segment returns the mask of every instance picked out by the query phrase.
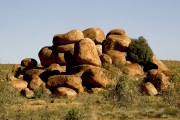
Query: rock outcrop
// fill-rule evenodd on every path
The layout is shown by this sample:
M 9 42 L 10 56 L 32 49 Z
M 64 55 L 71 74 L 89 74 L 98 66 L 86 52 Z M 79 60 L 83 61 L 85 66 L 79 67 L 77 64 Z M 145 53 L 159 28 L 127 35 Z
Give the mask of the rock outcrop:
M 169 70 L 166 66 L 154 56 L 153 58 L 153 62 L 148 64 L 144 67 L 136 63 L 132 63 L 126 60 L 127 50 L 131 40 L 125 31 L 121 29 L 114 29 L 109 32 L 106 37 L 102 29 L 98 28 L 89 28 L 82 31 L 75 29 L 63 34 L 55 34 L 52 41 L 53 45 L 47 46 L 41 48 L 38 54 L 40 61 L 38 65 L 36 60 L 32 58 L 26 58 L 21 61 L 21 65 L 15 65 L 18 66 L 12 69 L 16 76 L 10 75 L 7 77 L 8 83 L 14 87 L 22 90 L 22 94 L 28 98 L 32 98 L 36 96 L 35 90 L 42 89 L 44 93 L 49 94 L 54 94 L 58 96 L 58 97 L 65 96 L 69 98 L 77 96 L 82 94 L 85 92 L 93 93 L 97 93 L 106 89 L 108 85 L 116 86 L 115 85 L 119 77 L 123 75 L 126 75 L 128 79 L 139 80 L 143 80 L 142 88 L 145 93 L 152 96 L 161 93 L 167 89 L 169 85 L 168 76 L 163 72 Z M 22 79 L 17 79 L 20 74 Z M 147 71 L 147 74 L 143 73 Z

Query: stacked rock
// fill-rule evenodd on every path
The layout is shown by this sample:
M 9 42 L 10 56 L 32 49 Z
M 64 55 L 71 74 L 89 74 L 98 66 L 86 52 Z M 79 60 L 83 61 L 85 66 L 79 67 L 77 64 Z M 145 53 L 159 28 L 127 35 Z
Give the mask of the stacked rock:
M 79 94 L 84 94 L 85 88 L 89 91 L 96 93 L 106 88 L 108 84 L 113 84 L 110 76 L 111 72 L 102 67 L 107 63 L 117 66 L 123 66 L 124 72 L 119 69 L 117 71 L 118 76 L 124 73 L 131 79 L 137 80 L 140 78 L 144 78 L 145 76 L 143 69 L 139 64 L 133 63 L 126 61 L 126 53 L 131 40 L 123 29 L 116 29 L 112 30 L 105 36 L 103 31 L 99 28 L 89 28 L 83 31 L 75 29 L 68 32 L 64 34 L 57 34 L 53 37 L 52 46 L 46 46 L 41 49 L 38 54 L 41 63 L 41 67 L 37 65 L 37 61 L 31 58 L 26 58 L 21 61 L 21 66 L 25 68 L 21 71 L 17 71 L 24 77 L 20 77 L 25 81 L 19 80 L 18 81 L 22 82 L 22 86 L 18 86 L 16 87 L 23 88 L 22 92 L 29 98 L 34 96 L 33 91 L 41 87 L 42 87 L 44 92 L 49 94 L 53 93 L 59 96 L 65 96 L 69 97 L 76 96 Z M 149 82 L 153 84 L 156 88 L 160 88 L 155 81 L 152 81 L 152 78 L 158 76 L 158 81 L 166 81 L 161 83 L 165 85 L 157 91 L 158 92 L 167 88 L 168 81 L 163 74 L 159 73 L 157 75 L 153 75 L 145 77 L 145 83 Z M 148 84 L 145 85 L 146 91 L 150 91 L 149 93 L 151 96 L 153 92 L 151 92 L 152 85 Z M 156 60 L 158 67 L 161 66 L 161 62 Z M 11 84 L 17 85 L 13 81 Z M 165 71 L 166 69 L 164 66 L 163 68 Z
M 126 64 L 126 52 L 128 47 L 131 42 L 131 40 L 128 36 L 124 30 L 120 29 L 113 29 L 115 30 L 111 30 L 108 34 L 107 33 L 106 40 L 104 48 L 104 52 L 109 55 L 112 59 L 112 63 L 118 66 L 121 66 Z

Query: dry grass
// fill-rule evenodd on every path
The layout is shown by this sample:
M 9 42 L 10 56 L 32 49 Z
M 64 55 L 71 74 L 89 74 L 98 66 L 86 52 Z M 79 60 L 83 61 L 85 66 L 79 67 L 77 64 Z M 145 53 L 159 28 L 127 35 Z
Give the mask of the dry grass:
M 51 97 L 53 96 L 47 97 L 41 97 L 33 99 L 27 99 L 18 95 L 16 90 L 2 81 L 0 83 L 0 96 L 1 94 L 0 101 L 3 102 L 0 106 L 0 119 L 17 120 L 61 120 L 69 118 L 88 120 L 99 120 L 97 119 L 106 120 L 124 120 L 128 119 L 137 120 L 141 119 L 144 120 L 176 120 L 180 119 L 180 106 L 179 102 L 180 94 L 179 95 L 180 90 L 176 89 L 171 89 L 168 94 L 164 94 L 167 96 L 144 96 L 140 94 L 135 92 L 129 96 L 127 94 L 120 102 L 116 104 L 116 97 L 112 98 L 110 95 L 113 89 L 114 88 L 109 87 L 107 91 L 101 93 L 95 94 L 86 94 L 71 99 L 61 98 Z M 171 78 L 175 83 L 180 83 L 180 61 L 163 61 L 167 66 L 168 68 L 172 69 L 174 73 Z M 7 73 L 12 72 L 12 65 L 7 65 L 9 64 L 4 65 L 0 64 L 0 73 L 1 79 L 5 79 Z M 125 86 L 131 85 L 131 90 L 137 89 L 129 79 Z M 129 102 L 132 100 L 134 104 L 125 104 L 128 100 Z M 125 94 L 130 91 L 126 90 Z

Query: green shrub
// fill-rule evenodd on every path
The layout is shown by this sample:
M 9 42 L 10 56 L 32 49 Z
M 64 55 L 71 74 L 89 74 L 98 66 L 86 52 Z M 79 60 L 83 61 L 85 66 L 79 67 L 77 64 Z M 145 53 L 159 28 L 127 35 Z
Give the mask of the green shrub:
M 171 115 L 172 116 L 176 116 L 178 113 L 178 109 L 171 107 L 169 107 L 164 110 L 164 114 Z
M 132 40 L 128 48 L 127 55 L 127 60 L 128 60 L 134 63 L 137 63 L 144 66 L 147 62 L 152 62 L 153 53 L 152 50 L 148 44 L 145 38 L 141 37 L 137 38 L 139 39 L 132 39 Z
M 81 117 L 79 111 L 76 109 L 74 108 L 70 110 L 69 111 L 65 117 L 65 120 L 80 120 Z
M 136 81 L 128 79 L 126 76 L 123 76 L 119 78 L 119 80 L 116 85 L 114 89 L 110 91 L 110 97 L 114 99 L 115 102 L 114 107 L 117 103 L 120 107 L 124 106 L 122 107 L 127 107 L 131 106 L 132 107 L 133 105 L 137 105 L 138 103 L 138 101 L 137 101 L 140 95 L 139 87 L 139 83 Z

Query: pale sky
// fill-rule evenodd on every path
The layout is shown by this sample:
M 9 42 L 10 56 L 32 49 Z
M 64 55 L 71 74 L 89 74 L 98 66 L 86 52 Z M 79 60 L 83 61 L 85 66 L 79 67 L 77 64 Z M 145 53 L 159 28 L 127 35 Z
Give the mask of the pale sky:
M 140 36 L 144 36 L 147 40 L 150 46 L 153 50 L 158 59 L 163 60 L 180 60 L 180 0 L 88 0 L 20 0 L 0 0 L 0 63 L 15 63 L 19 64 L 23 58 L 35 58 L 39 63 L 38 53 L 42 47 L 47 46 L 51 46 L 52 42 L 53 36 L 58 33 L 65 33 L 73 29 L 78 29 L 83 31 L 88 28 L 95 27 L 101 28 L 106 35 L 111 29 L 123 29 L 126 31 L 130 38 L 137 38 Z

